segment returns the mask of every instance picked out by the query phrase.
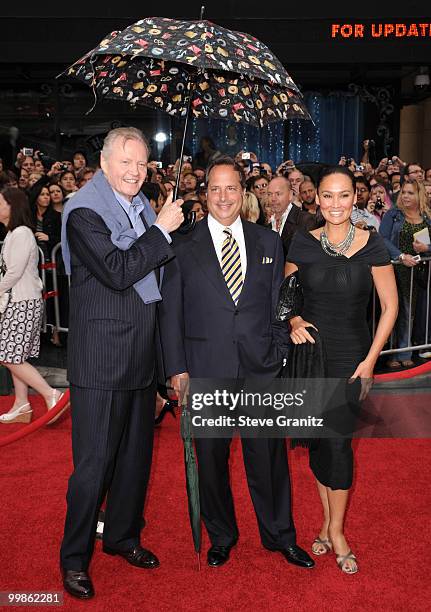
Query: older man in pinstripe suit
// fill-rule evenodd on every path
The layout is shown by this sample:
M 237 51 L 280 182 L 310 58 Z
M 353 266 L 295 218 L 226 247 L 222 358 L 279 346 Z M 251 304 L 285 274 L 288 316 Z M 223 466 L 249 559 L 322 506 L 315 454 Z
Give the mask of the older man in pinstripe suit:
M 72 409 L 72 437 L 74 470 L 69 481 L 65 527 L 60 556 L 64 587 L 73 596 L 86 600 L 94 595 L 93 585 L 87 571 L 93 550 L 98 511 L 107 494 L 103 547 L 104 553 L 120 555 L 132 565 L 142 568 L 156 568 L 159 564 L 157 557 L 140 545 L 140 525 L 151 466 L 155 399 L 156 325 L 157 302 L 161 299 L 159 288 L 162 266 L 173 257 L 169 234 L 182 223 L 181 201 L 168 201 L 157 218 L 140 190 L 147 173 L 148 147 L 142 133 L 134 128 L 120 128 L 107 134 L 101 156 L 101 171 L 69 202 L 64 213 L 62 239 L 65 268 L 71 271 L 69 352 L 68 372 Z

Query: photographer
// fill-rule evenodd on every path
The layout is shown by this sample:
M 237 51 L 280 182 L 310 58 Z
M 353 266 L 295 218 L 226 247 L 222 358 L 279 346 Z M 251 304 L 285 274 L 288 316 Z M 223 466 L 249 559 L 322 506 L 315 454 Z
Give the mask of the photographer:
M 372 161 L 370 158 L 372 155 L 374 158 L 375 150 L 375 141 L 370 139 L 365 139 L 362 144 L 363 148 L 363 153 L 361 161 L 361 165 L 366 166 L 367 164 L 372 165 Z
M 261 162 L 260 167 L 260 174 L 262 174 L 266 176 L 268 180 L 268 181 L 272 179 L 273 175 L 273 172 L 271 166 L 266 162 Z
M 351 216 L 351 221 L 353 225 L 362 229 L 368 229 L 373 228 L 377 231 L 379 228 L 379 220 L 375 217 L 373 213 L 369 211 L 367 207 L 369 202 L 371 188 L 368 181 L 363 177 L 357 177 L 355 182 L 357 199 L 356 204 L 353 208 Z
M 33 149 L 28 148 L 24 148 L 19 151 L 16 159 L 15 166 L 19 169 L 24 170 L 29 173 L 34 171 Z
M 289 183 L 290 183 L 292 195 L 291 196 L 291 202 L 300 208 L 302 208 L 302 203 L 299 194 L 299 185 L 304 181 L 304 176 L 301 171 L 297 169 L 293 161 L 291 160 L 286 160 L 288 161 L 281 163 L 277 169 L 276 176 L 283 176 L 288 179 Z
M 385 213 L 392 208 L 392 201 L 390 197 L 389 192 L 384 185 L 380 183 L 377 183 L 371 187 L 371 191 L 369 201 L 369 203 L 374 203 L 374 209 L 372 213 L 377 221 L 377 230 L 380 225 L 382 219 Z
M 69 166 L 67 162 L 65 161 L 62 162 L 58 161 L 54 161 L 56 162 L 52 163 L 51 168 L 47 171 L 46 175 L 54 180 L 58 180 L 61 174 L 69 170 Z
M 404 162 L 397 156 L 392 156 L 392 158 L 388 159 L 387 162 L 386 166 L 386 170 L 389 176 L 390 179 L 393 174 L 400 174 L 402 169 L 406 166 L 405 162 Z

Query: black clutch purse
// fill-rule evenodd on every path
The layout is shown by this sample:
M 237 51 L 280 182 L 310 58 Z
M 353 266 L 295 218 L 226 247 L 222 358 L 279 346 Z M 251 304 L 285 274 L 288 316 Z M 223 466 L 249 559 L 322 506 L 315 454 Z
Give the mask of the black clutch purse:
M 294 273 L 289 275 L 285 278 L 280 287 L 278 304 L 276 310 L 276 320 L 281 321 L 287 321 L 292 318 L 301 314 L 303 309 L 303 295 L 302 288 L 300 284 L 297 271 Z

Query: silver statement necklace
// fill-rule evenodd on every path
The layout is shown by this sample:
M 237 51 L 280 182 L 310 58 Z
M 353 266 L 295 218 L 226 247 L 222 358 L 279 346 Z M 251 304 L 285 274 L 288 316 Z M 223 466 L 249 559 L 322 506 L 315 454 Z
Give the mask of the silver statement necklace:
M 351 223 L 348 232 L 344 240 L 337 244 L 331 243 L 328 238 L 325 230 L 323 229 L 320 235 L 320 243 L 323 250 L 329 255 L 333 257 L 337 257 L 342 256 L 348 251 L 353 241 L 355 234 L 355 226 Z

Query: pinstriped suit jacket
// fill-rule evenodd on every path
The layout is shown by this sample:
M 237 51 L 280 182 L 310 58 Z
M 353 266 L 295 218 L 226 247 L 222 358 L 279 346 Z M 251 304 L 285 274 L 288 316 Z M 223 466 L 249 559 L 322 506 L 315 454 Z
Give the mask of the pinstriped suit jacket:
M 100 216 L 89 208 L 80 208 L 71 212 L 67 224 L 67 236 L 70 248 L 72 269 L 70 295 L 70 312 L 68 354 L 68 379 L 71 384 L 82 387 L 112 390 L 132 390 L 146 388 L 153 380 L 156 360 L 155 337 L 157 303 L 145 304 L 134 289 L 133 284 L 171 259 L 175 254 L 160 230 L 156 227 L 151 227 L 126 251 L 119 250 L 110 240 L 110 231 Z

